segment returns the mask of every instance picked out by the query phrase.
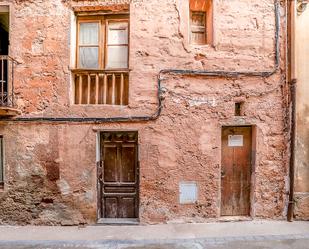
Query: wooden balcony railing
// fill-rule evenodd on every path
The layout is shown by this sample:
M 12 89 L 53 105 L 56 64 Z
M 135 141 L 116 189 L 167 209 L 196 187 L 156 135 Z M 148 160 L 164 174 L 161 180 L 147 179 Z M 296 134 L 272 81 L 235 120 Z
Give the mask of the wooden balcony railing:
M 75 104 L 90 104 L 121 105 L 128 105 L 129 73 L 128 71 L 119 71 L 97 70 L 72 70 L 74 75 L 75 83 Z
M 3 107 L 14 107 L 14 68 L 17 63 L 14 59 L 9 56 L 5 55 L 0 55 L 0 108 Z

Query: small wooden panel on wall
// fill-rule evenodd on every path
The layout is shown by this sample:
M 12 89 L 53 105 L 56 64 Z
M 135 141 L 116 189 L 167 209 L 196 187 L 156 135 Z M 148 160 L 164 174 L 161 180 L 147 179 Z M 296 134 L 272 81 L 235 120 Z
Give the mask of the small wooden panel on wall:
M 213 42 L 213 1 L 211 0 L 190 0 L 190 43 L 193 44 L 199 45 L 212 44 Z

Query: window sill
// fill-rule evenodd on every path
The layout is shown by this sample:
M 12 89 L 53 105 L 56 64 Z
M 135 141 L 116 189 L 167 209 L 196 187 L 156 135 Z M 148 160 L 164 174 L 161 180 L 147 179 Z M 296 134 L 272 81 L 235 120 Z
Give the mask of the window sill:
M 113 107 L 126 108 L 130 105 L 121 105 L 105 104 L 75 104 L 75 103 L 70 106 L 75 107 Z
M 214 46 L 211 44 L 191 44 L 189 45 L 193 48 L 211 48 Z
M 77 68 L 70 68 L 70 71 L 73 73 L 89 72 L 92 73 L 110 73 L 108 72 L 117 73 L 127 73 L 133 70 L 131 69 L 123 69 L 119 68 L 111 69 L 93 69 Z

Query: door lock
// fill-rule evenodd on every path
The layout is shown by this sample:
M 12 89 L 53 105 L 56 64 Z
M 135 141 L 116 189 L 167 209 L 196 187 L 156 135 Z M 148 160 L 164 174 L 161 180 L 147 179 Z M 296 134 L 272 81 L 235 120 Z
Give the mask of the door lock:
M 225 176 L 225 171 L 221 171 L 221 178 L 224 178 Z

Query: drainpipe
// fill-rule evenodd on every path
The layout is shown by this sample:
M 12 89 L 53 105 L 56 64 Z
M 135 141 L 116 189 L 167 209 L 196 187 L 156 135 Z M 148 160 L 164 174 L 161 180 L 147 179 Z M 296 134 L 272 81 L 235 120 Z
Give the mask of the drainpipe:
M 290 87 L 291 115 L 291 126 L 290 137 L 291 141 L 290 146 L 290 158 L 289 173 L 290 181 L 289 200 L 287 216 L 287 220 L 292 223 L 294 216 L 294 209 L 295 203 L 294 199 L 295 165 L 295 151 L 296 129 L 296 85 L 297 81 L 296 76 L 296 68 L 295 45 L 295 27 L 296 29 L 295 22 L 297 13 L 296 8 L 297 0 L 289 0 L 288 33 L 288 59 L 289 63 L 288 68 L 288 79 Z

